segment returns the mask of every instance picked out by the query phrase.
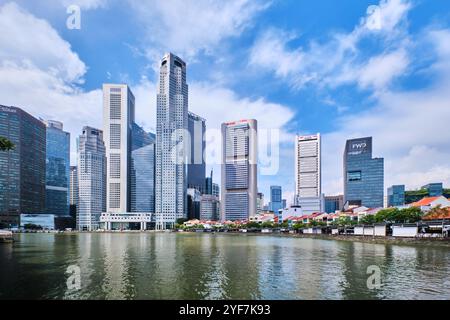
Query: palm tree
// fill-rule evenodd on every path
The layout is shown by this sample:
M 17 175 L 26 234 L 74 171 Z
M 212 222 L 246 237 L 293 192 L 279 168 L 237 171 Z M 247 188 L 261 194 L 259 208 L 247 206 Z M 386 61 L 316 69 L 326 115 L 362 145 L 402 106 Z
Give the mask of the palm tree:
M 6 151 L 13 150 L 15 146 L 14 145 L 11 141 L 5 138 L 0 136 L 0 151 Z

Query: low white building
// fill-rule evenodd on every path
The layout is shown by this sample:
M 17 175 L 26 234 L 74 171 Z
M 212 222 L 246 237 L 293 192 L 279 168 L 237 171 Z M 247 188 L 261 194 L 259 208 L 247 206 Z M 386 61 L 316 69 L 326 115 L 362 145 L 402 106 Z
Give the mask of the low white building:
M 400 225 L 396 225 L 392 226 L 393 236 L 394 237 L 416 237 L 418 234 L 418 226 L 415 224 L 398 224 Z
M 132 225 L 139 225 L 139 230 L 143 231 L 147 229 L 147 224 L 151 223 L 153 214 L 151 213 L 102 213 L 100 217 L 100 224 L 103 229 L 107 231 L 116 230 L 130 230 Z

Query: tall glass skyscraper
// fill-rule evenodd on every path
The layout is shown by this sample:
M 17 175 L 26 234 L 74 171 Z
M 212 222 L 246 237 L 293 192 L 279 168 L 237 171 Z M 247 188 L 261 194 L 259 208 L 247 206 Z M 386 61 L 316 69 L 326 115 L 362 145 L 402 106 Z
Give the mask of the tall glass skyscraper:
M 78 140 L 78 188 L 77 229 L 81 231 L 93 231 L 99 228 L 100 217 L 101 213 L 106 211 L 106 151 L 103 139 L 103 131 L 87 126 L 83 128 L 82 134 Z
M 383 207 L 384 201 L 384 158 L 372 158 L 372 136 L 365 138 L 347 140 L 343 159 L 344 167 L 344 202 L 348 202 L 355 205 L 361 205 L 370 208 L 379 208 Z
M 188 188 L 194 188 L 198 190 L 202 193 L 206 193 L 205 186 L 206 166 L 204 157 L 204 153 L 206 148 L 206 142 L 204 138 L 206 130 L 206 120 L 190 112 L 188 114 L 188 129 L 190 137 L 190 153 L 188 157 L 189 162 L 187 166 L 188 173 L 187 178 L 187 182 Z
M 222 169 L 221 190 L 222 194 L 221 201 L 221 209 L 222 219 L 234 221 L 239 220 L 246 220 L 257 214 L 257 120 L 241 120 L 222 124 Z
M 283 209 L 282 189 L 282 187 L 280 186 L 271 186 L 270 189 L 270 199 L 271 199 L 270 203 L 269 208 L 272 212 L 277 213 L 281 209 Z
M 154 134 L 147 132 L 136 124 L 133 124 L 132 137 L 131 188 L 131 212 L 150 213 L 155 213 L 155 142 L 156 138 Z
M 156 153 L 156 190 L 155 195 L 156 205 L 156 229 L 163 229 L 173 226 L 178 218 L 187 218 L 187 208 L 186 204 L 187 194 L 186 154 L 187 150 L 185 135 L 188 131 L 188 86 L 186 82 L 186 62 L 169 52 L 163 58 L 160 65 L 160 73 L 157 100 L 157 130 Z
M 63 131 L 63 124 L 58 121 L 49 120 L 44 122 L 47 125 L 46 136 L 46 213 L 58 216 L 65 216 L 69 215 L 69 209 L 70 195 L 69 191 L 70 179 L 70 133 Z
M 46 151 L 46 128 L 44 123 L 19 108 L 0 105 L 0 136 L 4 137 L 10 140 L 15 146 L 14 150 L 4 152 L 0 152 L 0 222 L 10 225 L 18 225 L 20 213 L 39 213 L 41 214 L 45 212 Z
M 135 117 L 135 98 L 128 85 L 114 84 L 103 84 L 103 101 L 104 105 L 103 110 L 104 128 L 103 132 L 105 141 L 107 162 L 107 211 L 111 213 L 126 213 L 131 211 L 131 155 L 132 147 L 131 142 L 132 138 L 131 134 Z

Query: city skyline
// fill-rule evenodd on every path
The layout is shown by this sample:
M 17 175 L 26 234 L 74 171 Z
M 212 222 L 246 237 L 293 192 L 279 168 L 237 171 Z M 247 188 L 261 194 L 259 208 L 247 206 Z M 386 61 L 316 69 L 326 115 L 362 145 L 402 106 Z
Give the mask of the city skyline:
M 141 9 L 136 20 L 143 28 L 125 22 L 119 27 L 108 22 L 121 17 L 121 4 L 115 1 L 81 3 L 82 21 L 80 31 L 66 28 L 66 3 L 61 0 L 38 8 L 25 1 L 0 1 L 0 14 L 4 25 L 26 39 L 34 31 L 43 34 L 45 46 L 31 41 L 26 47 L 2 35 L 2 42 L 9 43 L 0 54 L 2 60 L 9 63 L 0 68 L 2 104 L 18 106 L 37 117 L 62 121 L 72 136 L 71 165 L 75 164 L 76 156 L 74 138 L 84 125 L 101 128 L 101 85 L 105 82 L 127 82 L 136 94 L 136 117 L 147 131 L 155 131 L 157 64 L 162 52 L 173 51 L 184 59 L 190 68 L 191 101 L 189 109 L 207 119 L 209 128 L 220 128 L 221 121 L 249 118 L 257 119 L 261 127 L 281 129 L 281 155 L 283 162 L 277 175 L 261 177 L 258 188 L 268 196 L 270 185 L 282 185 L 287 199 L 291 199 L 295 188 L 292 176 L 294 164 L 293 136 L 321 132 L 323 143 L 323 193 L 341 195 L 343 183 L 341 171 L 344 140 L 371 135 L 377 143 L 374 154 L 386 158 L 386 186 L 404 184 L 411 190 L 432 181 L 450 182 L 450 169 L 446 161 L 450 152 L 444 141 L 449 132 L 445 123 L 449 117 L 445 106 L 449 96 L 445 89 L 449 82 L 446 70 L 450 58 L 444 46 L 450 37 L 448 26 L 442 15 L 450 5 L 444 2 L 395 0 L 378 2 L 361 1 L 356 4 L 348 2 L 323 2 L 319 5 L 288 1 L 284 3 L 263 1 L 222 4 L 215 11 L 228 13 L 223 21 L 214 27 L 217 32 L 208 39 L 203 24 L 195 22 L 193 12 L 214 12 L 210 5 L 194 3 L 184 12 L 197 29 L 193 34 L 187 34 L 179 24 L 168 25 L 166 18 L 171 8 L 156 2 L 154 11 L 160 15 Z M 158 22 L 172 30 L 170 37 L 146 33 Z M 280 17 L 290 12 L 302 14 L 302 19 L 287 26 L 280 23 Z M 10 92 L 26 92 L 25 86 L 35 75 L 34 95 L 11 95 Z M 115 38 L 97 38 L 92 31 L 109 29 Z M 433 139 L 426 138 L 420 131 L 434 130 Z M 432 53 L 427 61 L 420 52 L 425 47 Z M 89 43 L 95 39 L 98 53 L 93 55 Z M 397 114 L 401 117 L 401 123 L 390 124 Z M 135 3 L 129 8 L 133 14 L 140 6 Z M 325 52 L 338 52 L 334 61 Z M 58 55 L 45 47 L 60 48 Z M 262 22 L 270 18 L 271 22 L 266 28 Z M 302 13 L 312 11 L 314 19 Z M 429 117 L 440 112 L 439 119 Z M 385 72 L 378 72 L 375 63 Z M 323 81 L 314 77 L 314 70 Z M 419 157 L 423 153 L 430 154 L 425 158 Z M 225 114 L 230 119 L 219 119 Z M 280 55 L 287 59 L 274 59 Z M 37 47 L 40 54 L 34 56 Z M 353 51 L 343 45 L 349 44 Z M 410 130 L 417 127 L 423 130 Z

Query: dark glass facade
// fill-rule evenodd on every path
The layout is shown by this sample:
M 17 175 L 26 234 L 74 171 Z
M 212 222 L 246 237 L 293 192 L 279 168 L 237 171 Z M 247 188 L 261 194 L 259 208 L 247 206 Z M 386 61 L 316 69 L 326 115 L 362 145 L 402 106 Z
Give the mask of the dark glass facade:
M 190 137 L 190 145 L 189 162 L 187 166 L 187 182 L 188 188 L 194 188 L 202 193 L 206 193 L 205 186 L 206 166 L 204 156 L 206 145 L 205 137 L 206 127 L 206 121 L 202 118 L 192 113 L 188 113 L 188 130 Z
M 4 152 L 0 152 L 0 222 L 10 225 L 18 225 L 20 214 L 44 213 L 45 209 L 45 183 L 46 161 L 46 127 L 42 122 L 20 109 L 15 107 L 9 107 L 0 105 L 0 135 L 12 141 L 15 146 L 14 150 Z
M 431 183 L 422 187 L 422 189 L 424 189 L 428 190 L 428 193 L 430 197 L 442 196 L 443 194 L 443 183 Z
M 270 200 L 271 198 L 270 205 L 270 210 L 273 212 L 278 213 L 279 210 L 284 208 L 283 207 L 282 190 L 282 186 L 271 186 L 270 189 Z
M 394 185 L 390 187 L 389 187 L 387 191 L 388 203 L 388 207 L 390 207 L 401 206 L 405 204 L 405 185 Z
M 352 204 L 365 206 L 369 208 L 379 208 L 384 206 L 384 158 L 372 158 L 372 137 L 358 139 L 348 140 L 346 144 L 344 155 L 344 202 L 348 202 Z
M 46 140 L 46 213 L 58 216 L 65 216 L 69 215 L 69 211 L 70 195 L 69 191 L 70 177 L 70 133 L 63 131 L 62 123 L 54 121 L 47 121 Z
M 334 213 L 339 210 L 342 210 L 343 208 L 343 195 L 338 195 L 340 196 L 326 196 L 325 199 L 325 212 L 328 213 Z
M 133 124 L 132 137 L 131 168 L 131 212 L 151 213 L 155 213 L 155 135 L 147 132 L 136 124 Z

